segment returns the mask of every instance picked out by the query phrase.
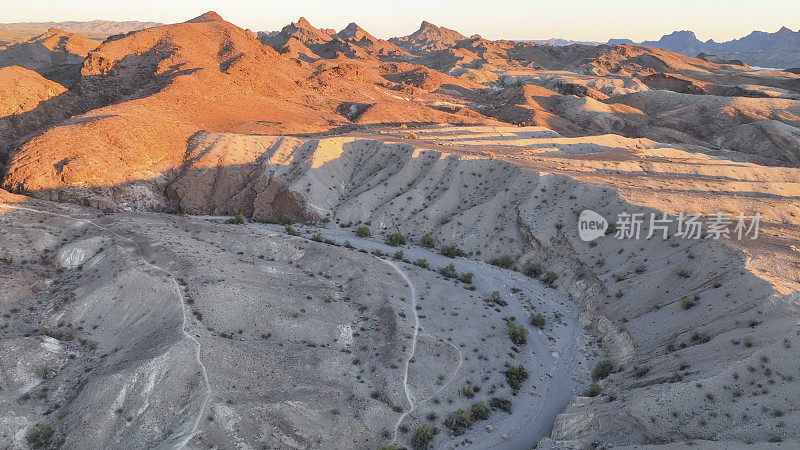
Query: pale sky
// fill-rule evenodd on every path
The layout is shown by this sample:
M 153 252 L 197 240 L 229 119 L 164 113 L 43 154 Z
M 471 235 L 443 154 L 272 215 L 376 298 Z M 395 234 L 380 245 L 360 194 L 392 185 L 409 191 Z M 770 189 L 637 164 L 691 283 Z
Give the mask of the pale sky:
M 654 40 L 673 31 L 687 29 L 694 31 L 701 40 L 712 39 L 723 41 L 743 36 L 754 30 L 773 32 L 785 25 L 795 31 L 800 30 L 800 0 L 674 0 L 670 1 L 614 0 L 560 0 L 556 1 L 514 0 L 444 0 L 433 2 L 414 0 L 367 1 L 363 0 L 280 0 L 237 0 L 217 1 L 195 0 L 70 0 L 64 1 L 30 0 L 0 0 L 0 22 L 87 20 L 138 20 L 170 23 L 184 21 L 210 10 L 216 11 L 225 19 L 239 26 L 257 31 L 276 30 L 304 15 L 315 26 L 339 30 L 353 20 L 376 36 L 384 38 L 409 34 L 417 29 L 422 19 L 454 29 L 468 36 L 476 33 L 491 39 L 541 39 L 560 37 L 569 39 L 605 41 L 610 38 L 629 38 L 636 41 Z

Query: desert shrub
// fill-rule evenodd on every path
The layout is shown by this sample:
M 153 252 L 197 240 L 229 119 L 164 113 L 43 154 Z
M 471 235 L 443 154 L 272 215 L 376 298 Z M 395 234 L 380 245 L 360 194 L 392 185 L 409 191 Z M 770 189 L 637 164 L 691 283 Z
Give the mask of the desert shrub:
M 439 273 L 443 276 L 447 278 L 453 278 L 457 277 L 457 273 L 453 263 L 451 263 L 446 266 L 439 269 Z
M 401 233 L 397 232 L 390 235 L 387 241 L 388 244 L 395 247 L 399 246 L 407 244 L 406 243 L 406 239 Z
M 226 221 L 226 223 L 231 224 L 241 225 L 245 223 L 244 217 L 241 213 L 237 212 L 236 212 L 234 216 Z
M 684 269 L 680 269 L 677 273 L 677 275 L 683 278 L 688 278 L 692 275 L 691 274 L 688 270 Z
M 420 243 L 421 246 L 427 248 L 432 248 L 435 246 L 435 242 L 433 238 L 429 235 L 426 235 L 421 238 Z
M 419 137 L 417 134 L 413 133 L 409 133 L 405 138 L 405 139 L 414 140 L 419 139 Z
M 311 238 L 312 241 L 319 242 L 323 242 L 324 240 L 323 236 L 319 233 L 315 233 Z
M 399 250 L 394 253 L 393 259 L 398 260 L 402 260 L 404 256 L 404 254 L 403 250 Z
M 62 439 L 49 424 L 38 423 L 26 432 L 26 440 L 30 447 L 36 449 L 55 449 L 60 447 L 62 443 Z
M 433 439 L 435 434 L 435 430 L 431 426 L 427 424 L 421 424 L 415 428 L 411 440 L 411 445 L 414 450 L 423 450 L 427 449 L 429 444 Z
M 558 278 L 558 276 L 555 272 L 551 271 L 549 271 L 545 273 L 545 274 L 542 278 L 542 282 L 551 287 L 553 287 L 555 282 Z
M 602 388 L 596 383 L 592 383 L 588 389 L 583 392 L 583 396 L 590 397 L 594 397 L 600 395 L 602 392 Z
M 424 269 L 428 269 L 429 268 L 429 264 L 427 260 L 423 258 L 422 258 L 415 260 L 413 263 L 414 265 Z
M 508 254 L 504 254 L 499 257 L 495 258 L 490 261 L 490 264 L 503 268 L 508 269 L 514 264 L 514 260 Z
M 514 392 L 518 391 L 521 387 L 523 382 L 529 377 L 527 370 L 521 365 L 515 366 L 509 365 L 505 372 L 507 382 Z
M 483 402 L 479 402 L 472 405 L 471 411 L 472 415 L 475 420 L 486 420 L 490 417 L 491 411 L 489 407 Z
M 474 425 L 475 419 L 470 411 L 459 409 L 454 412 L 445 420 L 444 425 L 452 431 L 455 436 L 458 436 L 463 434 Z
M 369 237 L 371 236 L 371 232 L 369 228 L 365 225 L 362 225 L 357 228 L 355 233 L 357 237 L 364 238 Z
M 481 389 L 479 388 L 468 381 L 459 390 L 460 395 L 470 399 L 474 397 L 475 393 Z
M 401 450 L 399 446 L 392 444 L 388 444 L 390 445 L 382 445 L 378 447 L 377 446 L 377 450 Z M 388 433 L 388 431 L 385 432 Z
M 491 397 L 489 404 L 491 408 L 504 411 L 510 413 L 512 404 L 510 400 L 504 398 L 496 397 Z
M 516 345 L 521 345 L 526 343 L 527 341 L 528 330 L 521 324 L 517 324 L 511 320 L 506 321 L 509 338 Z
M 451 216 L 447 215 L 444 215 L 440 220 L 440 224 L 444 225 L 445 224 L 449 223 L 451 220 Z
M 692 296 L 685 296 L 680 299 L 680 303 L 683 308 L 683 309 L 687 310 L 692 308 L 699 300 L 699 295 L 696 294 Z
M 492 303 L 497 305 L 500 306 L 506 306 L 507 302 L 501 299 L 499 291 L 496 290 L 491 293 L 490 297 L 486 300 L 488 303 Z
M 287 214 L 283 214 L 281 218 L 281 224 L 286 225 L 293 225 L 295 222 L 294 218 L 291 215 Z
M 467 273 L 462 273 L 459 278 L 460 281 L 466 284 L 472 284 L 474 274 L 471 272 L 465 272 Z
M 541 275 L 544 271 L 543 267 L 537 263 L 528 263 L 523 269 L 523 274 L 529 277 L 535 278 Z
M 745 335 L 742 341 L 745 346 L 749 348 L 750 347 L 752 347 L 753 343 L 753 339 L 751 335 Z
M 463 252 L 455 246 L 444 246 L 440 251 L 441 254 L 445 256 L 450 258 L 454 258 L 459 256 L 463 256 Z
M 545 317 L 541 314 L 536 314 L 531 317 L 531 324 L 536 327 L 543 330 L 546 324 L 546 320 Z
M 296 230 L 290 225 L 285 225 L 285 229 L 286 233 L 292 236 L 300 236 L 300 233 Z
M 635 366 L 633 370 L 633 376 L 637 378 L 641 378 L 649 372 L 649 368 L 644 366 Z
M 592 372 L 593 378 L 595 380 L 600 380 L 604 379 L 613 372 L 614 368 L 613 363 L 609 360 L 602 360 L 596 364 Z
M 44 366 L 40 368 L 39 373 L 42 379 L 51 379 L 55 377 L 56 375 L 56 370 L 53 368 L 48 366 Z

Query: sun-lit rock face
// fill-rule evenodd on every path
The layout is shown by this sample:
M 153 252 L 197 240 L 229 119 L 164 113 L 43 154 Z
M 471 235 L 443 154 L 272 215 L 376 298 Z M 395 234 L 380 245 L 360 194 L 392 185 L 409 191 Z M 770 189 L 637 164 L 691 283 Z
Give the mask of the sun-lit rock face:
M 0 67 L 0 118 L 23 113 L 34 109 L 41 103 L 59 95 L 66 91 L 65 87 L 53 81 L 48 80 L 35 72 L 18 66 Z

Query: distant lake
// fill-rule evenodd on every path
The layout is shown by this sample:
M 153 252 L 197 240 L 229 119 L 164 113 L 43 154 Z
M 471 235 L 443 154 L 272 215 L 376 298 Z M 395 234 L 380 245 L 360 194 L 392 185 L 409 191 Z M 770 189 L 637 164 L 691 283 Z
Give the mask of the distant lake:
M 764 67 L 754 66 L 750 66 L 751 69 L 759 71 L 764 70 L 771 70 L 782 71 L 785 69 L 781 68 L 774 68 Z

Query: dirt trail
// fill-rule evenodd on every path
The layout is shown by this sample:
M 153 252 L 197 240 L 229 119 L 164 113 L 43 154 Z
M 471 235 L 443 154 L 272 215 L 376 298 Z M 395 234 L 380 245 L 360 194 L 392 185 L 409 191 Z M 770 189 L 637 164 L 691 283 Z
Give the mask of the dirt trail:
M 459 273 L 473 272 L 477 292 L 487 295 L 494 290 L 500 291 L 502 297 L 510 300 L 505 312 L 523 320 L 532 311 L 550 311 L 548 315 L 559 314 L 564 322 L 549 332 L 532 331 L 521 361 L 529 370 L 535 395 L 526 392 L 516 398 L 514 416 L 493 424 L 495 432 L 488 434 L 479 426 L 461 437 L 488 448 L 510 450 L 528 448 L 542 437 L 549 436 L 555 418 L 585 387 L 575 381 L 575 376 L 588 371 L 589 364 L 579 348 L 585 345 L 585 337 L 577 321 L 578 307 L 553 290 L 543 287 L 540 282 L 515 272 L 464 258 L 451 259 L 423 248 L 409 245 L 402 248 L 408 260 L 424 258 L 434 267 L 442 267 L 452 262 Z M 418 301 L 416 289 L 400 263 L 378 257 L 397 271 L 413 290 L 412 308 L 416 330 L 412 335 L 412 349 L 405 366 L 403 384 L 410 408 L 402 413 L 395 425 L 392 442 L 400 441 L 398 430 L 404 421 L 424 404 L 435 397 L 456 379 L 464 358 L 460 349 L 446 340 L 426 332 L 416 312 Z M 448 344 L 458 352 L 459 363 L 445 384 L 429 397 L 422 400 L 415 398 L 409 386 L 408 363 L 413 358 L 419 336 L 428 336 Z M 382 242 L 380 237 L 359 238 L 350 230 L 328 229 L 295 224 L 296 229 L 306 235 L 317 233 L 339 242 L 349 241 L 355 247 L 369 251 L 380 250 L 385 256 L 397 249 Z M 251 224 L 247 226 L 264 227 L 283 234 L 283 226 Z M 524 300 L 513 293 L 515 288 L 530 294 L 531 300 Z M 218 220 L 222 218 L 211 216 L 196 216 L 203 219 Z M 508 440 L 498 438 L 504 434 L 509 435 Z
M 417 296 L 416 289 L 409 278 L 397 265 L 390 261 L 381 260 L 390 266 L 402 277 L 409 287 L 411 292 L 411 309 L 414 320 L 414 327 L 411 340 L 411 348 L 407 358 L 404 364 L 403 387 L 409 405 L 409 409 L 401 414 L 394 427 L 393 436 L 391 443 L 396 443 L 398 431 L 403 419 L 415 410 L 416 406 L 414 401 L 414 397 L 411 393 L 408 385 L 409 365 L 415 354 L 417 345 L 420 325 L 419 324 L 419 316 L 417 312 Z
M 169 277 L 178 295 L 182 317 L 182 331 L 185 337 L 194 343 L 196 349 L 195 358 L 201 372 L 205 391 L 201 406 L 193 423 L 184 429 L 169 437 L 156 448 L 171 449 L 178 449 L 186 446 L 196 433 L 211 395 L 211 389 L 206 367 L 201 358 L 201 352 L 202 348 L 200 342 L 192 335 L 187 330 L 188 319 L 185 307 L 185 299 L 176 278 L 171 272 L 156 264 L 150 262 L 144 257 L 144 253 L 139 243 L 131 238 L 123 236 L 108 228 L 102 226 L 89 219 L 79 218 L 68 215 L 21 206 L 0 203 L 0 208 L 10 209 L 30 212 L 58 217 L 85 223 L 133 244 L 139 257 L 144 264 L 158 272 L 165 274 Z

